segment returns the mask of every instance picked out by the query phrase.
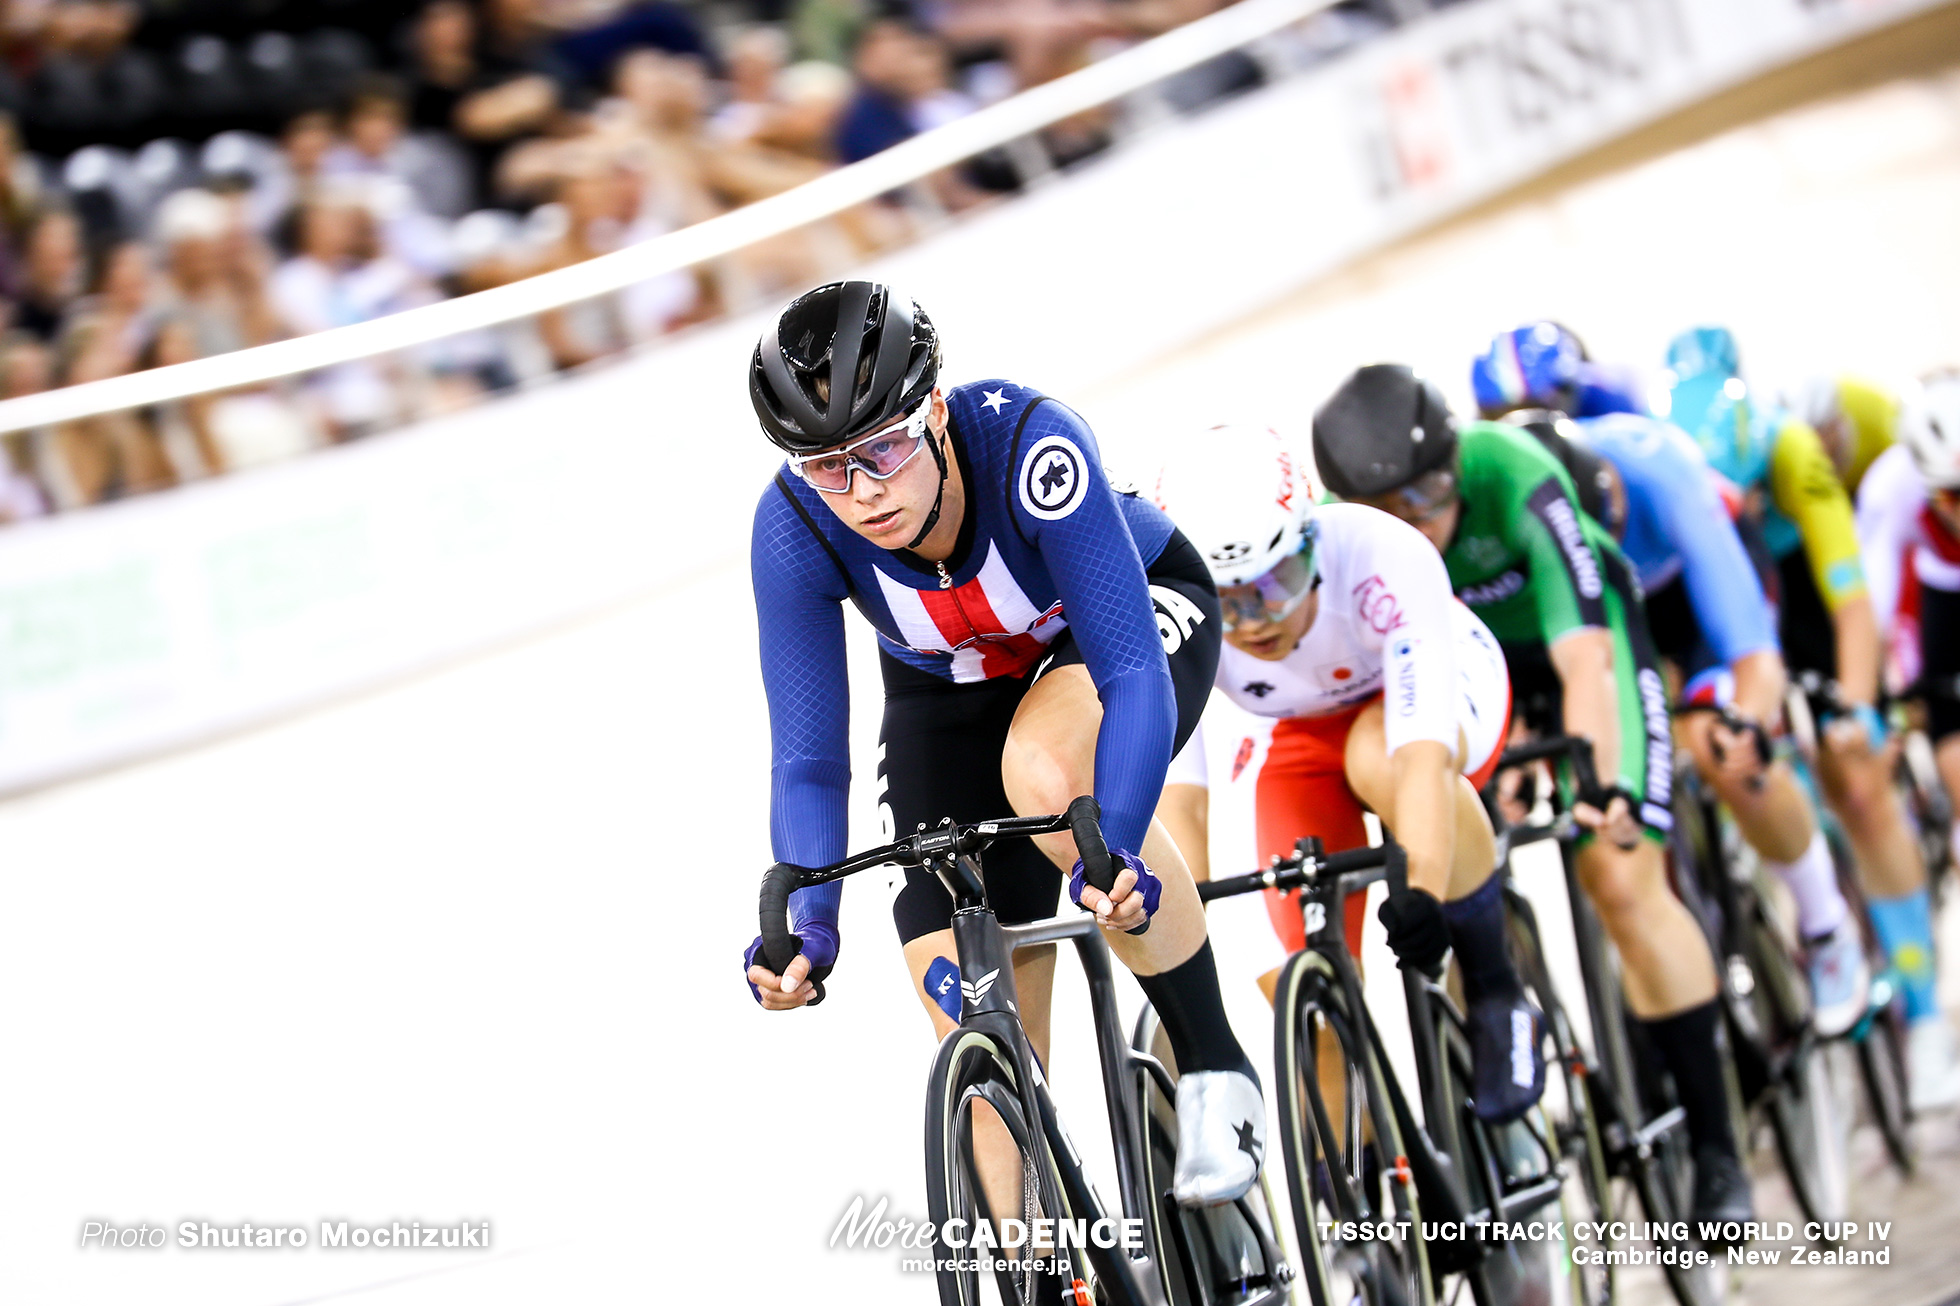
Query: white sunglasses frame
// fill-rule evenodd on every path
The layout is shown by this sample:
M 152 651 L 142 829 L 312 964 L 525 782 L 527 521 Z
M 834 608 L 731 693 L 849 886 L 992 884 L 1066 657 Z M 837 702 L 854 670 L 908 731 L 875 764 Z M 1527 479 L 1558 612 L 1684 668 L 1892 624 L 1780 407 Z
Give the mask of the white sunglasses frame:
M 792 472 L 820 493 L 833 494 L 847 494 L 852 490 L 854 474 L 861 472 L 874 480 L 883 481 L 895 475 L 913 460 L 923 448 L 928 431 L 933 396 L 929 394 L 917 409 L 901 421 L 866 435 L 842 447 L 805 455 L 790 455 L 787 460 Z M 874 440 L 888 437 L 901 430 L 910 431 L 916 443 L 912 451 L 890 471 L 880 474 L 851 452 L 857 448 Z M 837 456 L 841 453 L 847 458 L 846 484 L 836 489 L 815 485 L 804 470 L 804 463 Z

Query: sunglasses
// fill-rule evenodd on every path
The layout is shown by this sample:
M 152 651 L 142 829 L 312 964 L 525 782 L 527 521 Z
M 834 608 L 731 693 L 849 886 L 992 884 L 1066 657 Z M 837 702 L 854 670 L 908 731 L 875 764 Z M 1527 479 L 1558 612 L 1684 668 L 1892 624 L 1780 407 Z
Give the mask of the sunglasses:
M 929 395 L 918 409 L 899 423 L 836 449 L 808 455 L 792 455 L 788 460 L 791 471 L 820 492 L 841 494 L 850 490 L 853 471 L 859 471 L 876 480 L 887 480 L 915 457 L 923 446 L 932 401 Z
M 1317 523 L 1312 523 L 1299 551 L 1283 559 L 1266 573 L 1245 584 L 1221 588 L 1219 592 L 1223 628 L 1228 631 L 1282 621 L 1300 607 L 1312 590 L 1316 576 L 1313 559 Z

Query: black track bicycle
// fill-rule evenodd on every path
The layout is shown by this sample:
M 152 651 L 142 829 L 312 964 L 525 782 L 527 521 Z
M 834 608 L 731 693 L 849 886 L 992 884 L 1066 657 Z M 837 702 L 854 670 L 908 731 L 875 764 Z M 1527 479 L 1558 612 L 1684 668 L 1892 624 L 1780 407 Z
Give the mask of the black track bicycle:
M 1078 912 L 1019 925 L 1002 925 L 987 903 L 982 872 L 983 852 L 996 841 L 1071 831 L 1090 882 L 1107 892 L 1116 878 L 1094 798 L 1084 796 L 1062 814 L 942 825 L 819 869 L 777 863 L 764 875 L 760 906 L 764 959 L 779 974 L 798 953 L 801 941 L 788 929 L 787 906 L 791 892 L 882 865 L 923 868 L 939 876 L 957 904 L 952 922 L 962 993 L 960 1023 L 940 1043 L 928 1080 L 925 1141 L 929 1215 L 937 1230 L 970 1233 L 982 1226 L 1007 1234 L 1055 1221 L 1047 1239 L 998 1254 L 943 1245 L 934 1250 L 940 1306 L 1056 1306 L 1283 1306 L 1293 1277 L 1252 1198 L 1194 1211 L 1181 1208 L 1171 1195 L 1177 1133 L 1160 1106 L 1176 1099 L 1168 1068 L 1123 1038 L 1107 946 L 1093 914 Z M 1019 1019 L 1013 965 L 1016 949 L 1073 941 L 1086 973 L 1116 1167 L 1118 1206 L 1105 1208 L 1062 1121 Z M 1096 1237 L 1096 1230 L 1119 1231 L 1127 1218 L 1139 1238 Z
M 1515 746 L 1502 754 L 1485 798 L 1498 831 L 1500 863 L 1505 867 L 1512 948 L 1525 982 L 1547 1017 L 1548 1061 L 1555 1059 L 1556 1074 L 1548 1074 L 1548 1106 L 1574 1177 L 1605 1221 L 1633 1221 L 1636 1203 L 1649 1223 L 1672 1226 L 1690 1220 L 1693 1155 L 1686 1136 L 1685 1115 L 1659 1062 L 1625 1005 L 1618 956 L 1577 877 L 1576 857 L 1582 830 L 1568 808 L 1572 796 L 1605 805 L 1592 764 L 1591 743 L 1582 737 L 1560 735 Z M 1587 1018 L 1576 1019 L 1558 997 L 1544 931 L 1532 902 L 1520 889 L 1513 854 L 1531 843 L 1556 841 L 1576 956 L 1564 959 L 1578 970 Z M 1500 776 L 1542 763 L 1563 763 L 1571 772 L 1570 792 L 1553 785 L 1547 797 L 1553 820 L 1543 824 L 1506 826 L 1495 798 Z M 1687 1243 L 1664 1248 L 1660 1268 L 1680 1306 L 1716 1306 L 1725 1294 L 1726 1272 L 1715 1257 Z M 1583 1300 L 1609 1301 L 1618 1289 L 1612 1259 L 1620 1250 L 1607 1241 L 1587 1247 L 1589 1265 L 1580 1266 Z
M 1467 1238 L 1465 1225 L 1589 1218 L 1590 1212 L 1560 1210 L 1566 1192 L 1564 1160 L 1537 1112 L 1515 1125 L 1487 1126 L 1473 1112 L 1469 1039 L 1462 1015 L 1440 979 L 1405 970 L 1402 983 L 1413 1037 L 1422 1115 L 1419 1121 L 1362 995 L 1361 977 L 1345 935 L 1343 903 L 1376 881 L 1406 884 L 1406 860 L 1395 843 L 1330 855 L 1311 837 L 1265 870 L 1199 885 L 1206 901 L 1268 889 L 1297 890 L 1308 944 L 1282 968 L 1275 995 L 1275 1087 L 1294 1223 L 1313 1306 L 1424 1306 L 1437 1301 L 1473 1300 L 1483 1306 L 1557 1299 L 1551 1279 L 1561 1272 L 1556 1243 Z M 1458 1234 L 1425 1240 L 1424 1227 Z
M 1891 1162 L 1905 1176 L 1916 1169 L 1917 1153 L 1912 1133 L 1906 1059 L 1907 1028 L 1902 991 L 1871 922 L 1861 881 L 1844 831 L 1820 801 L 1816 804 L 1841 890 L 1859 924 L 1873 981 L 1867 1013 L 1848 1035 L 1824 1054 L 1838 1081 L 1851 1078 L 1840 1065 L 1844 1055 L 1854 1056 L 1869 1116 L 1879 1130 Z M 1950 810 L 1924 733 L 1909 732 L 1893 777 L 1911 824 L 1915 827 L 1932 885 L 1939 885 L 1951 853 L 1946 835 L 1951 823 Z M 1819 793 L 1815 777 L 1819 729 L 1848 711 L 1835 681 L 1814 671 L 1802 671 L 1792 681 L 1788 709 L 1796 766 L 1814 796 Z M 1945 686 L 1924 682 L 1909 689 L 1899 699 L 1939 697 Z M 1805 1200 L 1805 1213 L 1818 1220 L 1843 1218 L 1836 1214 L 1820 1214 Z

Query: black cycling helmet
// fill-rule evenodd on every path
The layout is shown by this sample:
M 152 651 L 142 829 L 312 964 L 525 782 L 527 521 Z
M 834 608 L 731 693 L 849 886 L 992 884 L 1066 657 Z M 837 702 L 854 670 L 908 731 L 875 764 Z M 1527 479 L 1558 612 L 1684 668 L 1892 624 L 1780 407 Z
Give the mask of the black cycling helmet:
M 882 284 L 855 280 L 825 284 L 793 300 L 758 342 L 749 371 L 749 391 L 766 438 L 789 454 L 804 454 L 841 444 L 889 425 L 913 410 L 935 385 L 942 355 L 936 332 L 928 316 L 907 297 Z M 853 378 L 847 386 L 832 385 L 833 374 Z
M 1440 390 L 1403 364 L 1374 364 L 1357 369 L 1314 414 L 1312 430 L 1313 451 L 1320 476 L 1329 489 L 1346 500 L 1370 498 L 1392 491 L 1453 460 L 1457 446 L 1457 425 Z

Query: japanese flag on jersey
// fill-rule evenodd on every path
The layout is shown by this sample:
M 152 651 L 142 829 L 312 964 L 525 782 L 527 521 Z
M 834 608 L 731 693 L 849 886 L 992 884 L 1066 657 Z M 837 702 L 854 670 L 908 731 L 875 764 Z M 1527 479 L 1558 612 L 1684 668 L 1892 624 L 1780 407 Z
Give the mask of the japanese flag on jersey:
M 1037 662 L 1050 642 L 1067 627 L 1059 600 L 1038 611 L 1014 577 L 991 540 L 984 564 L 971 580 L 950 589 L 915 589 L 890 577 L 880 568 L 875 572 L 887 605 L 907 647 L 920 652 L 951 653 L 952 678 L 959 684 L 1024 673 Z

